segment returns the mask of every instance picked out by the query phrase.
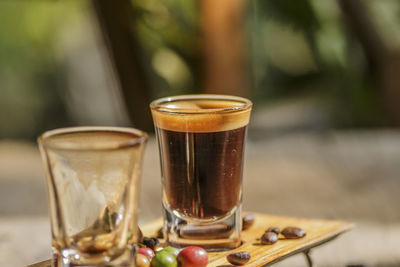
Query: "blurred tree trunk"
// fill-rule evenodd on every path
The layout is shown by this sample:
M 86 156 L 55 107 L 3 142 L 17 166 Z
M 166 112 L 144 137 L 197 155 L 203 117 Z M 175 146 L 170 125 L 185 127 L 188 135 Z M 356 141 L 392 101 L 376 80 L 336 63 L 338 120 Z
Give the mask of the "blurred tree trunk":
M 359 0 L 338 0 L 343 13 L 345 16 L 345 20 L 348 25 L 350 30 L 356 38 L 360 43 L 362 47 L 368 63 L 371 73 L 375 73 L 381 66 L 386 57 L 387 51 L 384 43 L 382 39 L 379 35 L 370 17 L 369 16 L 367 8 L 363 2 Z
M 134 15 L 130 0 L 91 0 L 100 26 L 101 31 L 108 49 L 110 59 L 116 74 L 127 108 L 130 119 L 134 126 L 143 130 L 151 131 L 153 128 L 149 107 L 150 97 L 150 83 L 142 59 L 143 51 L 140 46 L 134 29 Z
M 204 70 L 204 89 L 206 93 L 229 94 L 243 96 L 249 96 L 249 89 L 247 53 L 246 38 L 247 40 L 245 12 L 246 13 L 247 0 L 200 0 L 201 8 L 201 15 L 203 36 Z
M 378 87 L 381 91 L 382 101 L 390 123 L 395 126 L 400 126 L 400 107 L 399 103 L 400 99 L 400 50 L 389 50 L 378 32 L 369 15 L 364 1 L 358 0 L 339 0 L 339 4 L 345 16 L 346 21 L 351 31 L 361 44 L 369 66 L 370 73 L 374 78 Z
M 400 126 L 400 72 L 400 50 L 393 50 L 389 52 L 387 60 L 383 66 L 382 71 L 382 75 L 381 84 L 384 91 L 384 99 L 386 106 L 386 110 L 390 113 L 391 117 L 391 121 L 396 127 Z

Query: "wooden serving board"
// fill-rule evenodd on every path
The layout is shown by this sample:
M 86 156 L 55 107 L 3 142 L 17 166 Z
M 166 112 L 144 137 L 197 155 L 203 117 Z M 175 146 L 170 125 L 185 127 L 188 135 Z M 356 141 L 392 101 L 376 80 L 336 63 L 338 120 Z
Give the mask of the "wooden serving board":
M 288 257 L 299 253 L 306 252 L 313 248 L 330 241 L 341 234 L 353 228 L 354 224 L 349 222 L 289 217 L 278 216 L 254 213 L 255 217 L 254 225 L 242 232 L 242 237 L 243 243 L 239 248 L 224 252 L 217 252 L 209 253 L 209 267 L 226 266 L 232 266 L 226 259 L 226 255 L 236 252 L 245 251 L 249 252 L 251 256 L 250 261 L 244 266 L 252 267 L 265 266 L 269 266 Z M 303 229 L 308 233 L 305 237 L 298 239 L 285 240 L 281 239 L 276 243 L 272 245 L 262 245 L 259 240 L 265 230 L 272 226 L 276 226 L 282 229 L 288 226 L 295 226 Z M 145 236 L 155 236 L 162 223 L 161 218 L 142 227 L 141 228 Z
M 253 213 L 255 217 L 254 225 L 242 232 L 242 237 L 243 243 L 239 248 L 224 252 L 209 252 L 209 267 L 225 266 L 223 267 L 231 266 L 226 259 L 227 255 L 235 252 L 246 251 L 250 253 L 251 259 L 245 266 L 250 267 L 269 266 L 288 257 L 299 253 L 306 252 L 313 248 L 330 241 L 341 234 L 353 228 L 354 224 L 349 222 L 289 217 Z M 281 239 L 276 243 L 272 245 L 261 245 L 259 239 L 266 229 L 272 226 L 276 226 L 282 229 L 287 226 L 295 226 L 304 229 L 308 234 L 304 237 L 299 239 L 285 240 Z M 162 225 L 162 217 L 141 227 L 145 236 L 156 236 L 158 231 Z M 27 266 L 30 267 L 50 267 L 51 261 L 50 260 Z

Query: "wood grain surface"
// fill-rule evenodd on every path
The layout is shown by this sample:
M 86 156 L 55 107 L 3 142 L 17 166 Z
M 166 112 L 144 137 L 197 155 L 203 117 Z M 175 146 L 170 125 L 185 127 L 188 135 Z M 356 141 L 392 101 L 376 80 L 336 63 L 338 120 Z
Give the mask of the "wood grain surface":
M 275 263 L 298 253 L 306 252 L 313 248 L 330 241 L 341 234 L 353 228 L 354 224 L 350 222 L 289 217 L 262 214 L 258 213 L 253 213 L 255 217 L 254 225 L 242 232 L 242 236 L 243 244 L 236 249 L 223 252 L 209 252 L 209 267 L 225 267 L 232 266 L 226 259 L 226 255 L 236 252 L 245 251 L 249 252 L 251 256 L 250 260 L 245 266 L 251 267 L 262 266 L 269 266 Z M 295 226 L 303 229 L 308 233 L 305 237 L 298 239 L 284 239 L 282 235 L 276 244 L 270 245 L 262 245 L 259 239 L 268 227 L 276 226 L 282 229 L 288 226 Z M 141 227 L 144 235 L 149 237 L 156 236 L 158 231 L 162 225 L 162 217 Z M 30 267 L 50 267 L 50 260 L 27 266 Z
M 260 266 L 268 266 L 298 253 L 306 252 L 310 249 L 330 241 L 339 235 L 353 228 L 354 224 L 349 222 L 341 221 L 324 220 L 277 216 L 257 213 L 253 213 L 255 216 L 255 221 L 253 226 L 242 232 L 242 236 L 243 244 L 238 248 L 230 251 L 209 253 L 209 262 L 208 266 L 231 266 L 226 259 L 227 255 L 235 252 L 246 251 L 250 253 L 251 259 L 245 266 L 253 267 Z M 303 229 L 308 233 L 305 237 L 298 239 L 285 240 L 280 235 L 280 240 L 276 243 L 272 245 L 262 245 L 259 240 L 265 230 L 272 226 L 277 226 L 282 229 L 288 226 L 295 226 Z M 162 223 L 161 218 L 141 227 L 145 236 L 155 236 Z

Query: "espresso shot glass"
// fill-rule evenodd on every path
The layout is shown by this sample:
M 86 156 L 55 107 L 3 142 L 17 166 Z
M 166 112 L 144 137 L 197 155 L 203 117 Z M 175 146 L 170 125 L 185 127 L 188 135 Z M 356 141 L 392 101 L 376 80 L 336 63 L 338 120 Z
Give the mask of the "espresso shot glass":
M 223 95 L 186 95 L 162 98 L 154 101 L 150 104 L 158 142 L 160 155 L 162 186 L 162 199 L 164 222 L 164 234 L 167 244 L 178 247 L 183 247 L 191 245 L 201 246 L 209 251 L 221 251 L 235 248 L 240 245 L 242 193 L 242 182 L 244 151 L 247 128 L 252 107 L 251 101 L 245 98 Z

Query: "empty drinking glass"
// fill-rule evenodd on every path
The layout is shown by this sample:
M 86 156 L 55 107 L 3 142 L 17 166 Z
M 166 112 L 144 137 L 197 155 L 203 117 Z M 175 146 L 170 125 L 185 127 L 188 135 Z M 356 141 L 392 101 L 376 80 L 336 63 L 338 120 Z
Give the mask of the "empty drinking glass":
M 134 265 L 133 251 L 131 243 L 135 242 L 137 235 L 138 190 L 142 156 L 147 137 L 144 132 L 132 128 L 112 127 L 73 127 L 53 130 L 46 132 L 39 137 L 38 141 L 46 170 L 52 235 L 52 245 L 56 266 L 130 266 Z

